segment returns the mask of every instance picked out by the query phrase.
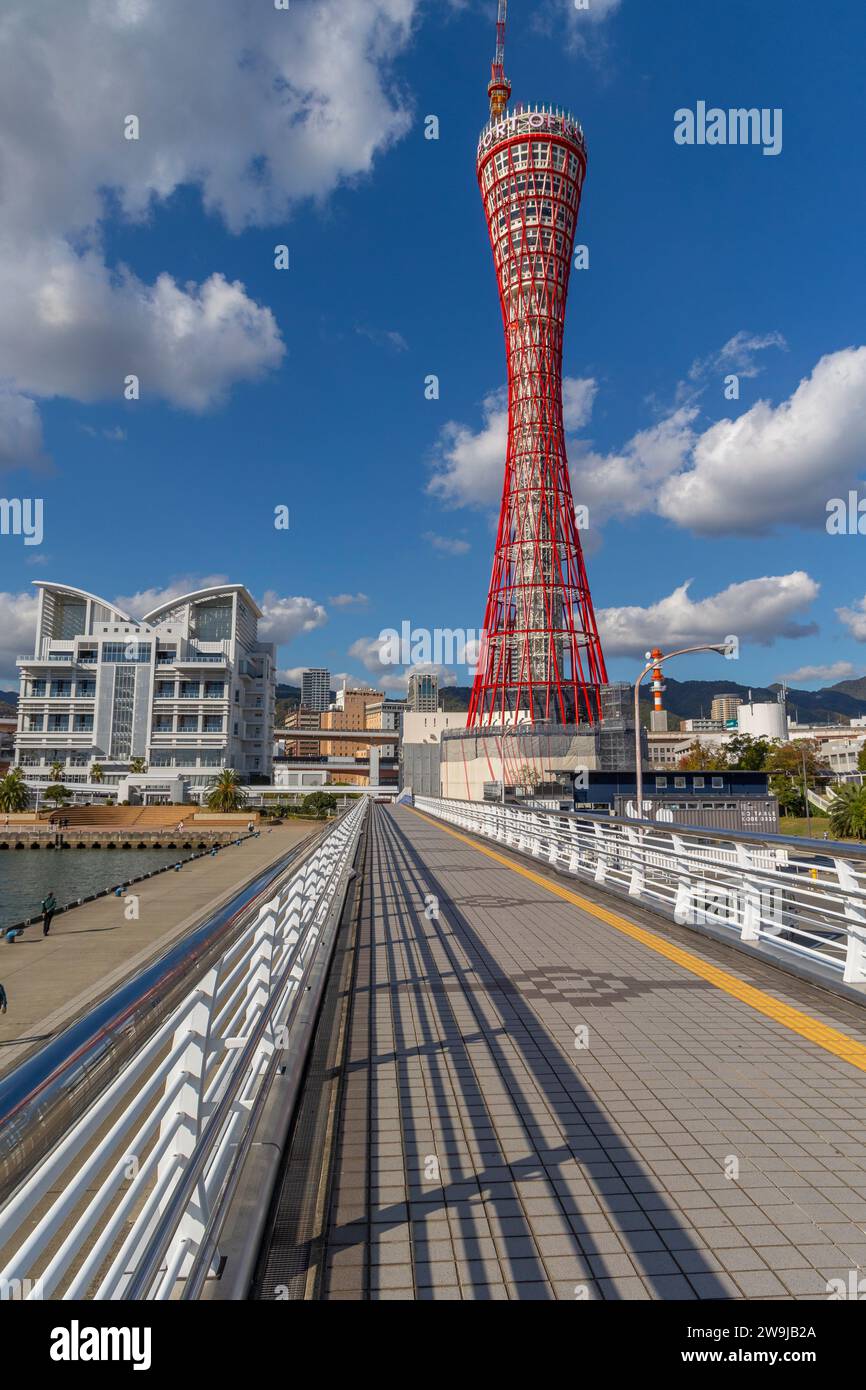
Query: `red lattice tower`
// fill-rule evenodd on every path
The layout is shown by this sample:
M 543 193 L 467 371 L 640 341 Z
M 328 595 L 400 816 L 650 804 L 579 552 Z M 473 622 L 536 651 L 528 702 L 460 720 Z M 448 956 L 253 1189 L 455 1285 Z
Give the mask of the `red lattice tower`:
M 497 52 L 489 88 L 491 117 L 479 141 L 477 170 L 496 267 L 505 332 L 508 376 L 508 436 L 503 494 L 481 650 L 468 714 L 468 727 L 505 723 L 524 710 L 531 719 L 567 724 L 601 719 L 600 686 L 608 681 L 577 528 L 566 453 L 562 409 L 562 345 L 566 300 L 581 192 L 586 169 L 586 152 L 582 129 L 570 115 L 549 107 L 507 109 L 510 85 L 504 75 L 505 0 L 500 0 Z

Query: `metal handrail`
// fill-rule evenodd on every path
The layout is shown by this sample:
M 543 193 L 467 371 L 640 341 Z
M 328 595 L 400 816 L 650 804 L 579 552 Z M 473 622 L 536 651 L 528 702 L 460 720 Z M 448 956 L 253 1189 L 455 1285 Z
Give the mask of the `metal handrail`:
M 778 960 L 797 958 L 831 977 L 840 972 L 845 984 L 866 985 L 866 846 L 642 820 L 593 813 L 565 812 L 489 803 L 415 797 L 416 807 L 482 836 L 493 839 L 576 877 L 591 879 L 600 887 L 645 903 L 673 917 L 679 924 L 717 929 Z
M 281 1040 L 333 935 L 331 925 L 341 905 L 367 808 L 361 801 L 333 823 L 301 853 L 247 886 L 242 906 L 234 912 L 235 899 L 130 984 L 121 1018 L 85 1020 L 63 1034 L 62 1058 L 50 1069 L 51 1046 L 5 1080 L 7 1106 L 0 1120 L 0 1135 L 30 1144 L 26 1170 L 0 1210 L 0 1249 L 19 1242 L 0 1273 L 0 1281 L 27 1278 L 33 1287 L 30 1297 L 49 1297 L 63 1285 L 66 1297 L 171 1297 L 177 1280 L 194 1271 L 202 1282 L 201 1253 L 220 1228 L 223 1204 L 231 1194 L 238 1163 L 249 1147 L 249 1130 L 260 1110 L 262 1093 L 277 1069 L 276 1057 L 290 1048 L 294 1062 L 308 1043 L 314 1020 L 305 1010 L 303 1025 Z M 62 1079 L 86 1093 L 72 1115 L 62 1107 Z M 40 1102 L 51 1122 L 50 1147 L 40 1140 Z M 40 1162 L 31 1156 L 39 1146 L 45 1151 Z
M 97 1097 L 126 1059 L 149 1039 L 177 1003 L 206 973 L 215 957 L 228 949 L 276 884 L 293 864 L 302 862 L 328 830 L 312 834 L 232 896 L 228 902 L 164 952 L 134 978 L 123 983 L 0 1080 L 0 1203 L 6 1199 L 23 1173 L 29 1171 Z

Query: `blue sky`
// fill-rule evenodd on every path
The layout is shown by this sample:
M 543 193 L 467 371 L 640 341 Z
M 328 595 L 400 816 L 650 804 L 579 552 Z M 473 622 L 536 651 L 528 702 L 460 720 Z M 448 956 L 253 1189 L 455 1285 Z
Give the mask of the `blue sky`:
M 386 627 L 479 628 L 483 617 L 502 469 L 504 354 L 495 280 L 473 167 L 494 38 L 493 0 L 351 0 L 293 0 L 286 14 L 259 0 L 87 0 L 73 14 L 60 0 L 9 0 L 0 19 L 0 448 L 5 496 L 44 498 L 44 544 L 0 535 L 0 681 L 7 685 L 30 639 L 32 579 L 62 580 L 146 609 L 164 590 L 193 588 L 214 575 L 246 583 L 262 603 L 283 672 L 311 664 L 378 680 L 375 638 Z M 863 537 L 826 534 L 826 501 L 859 487 L 866 439 L 863 135 L 860 76 L 866 16 L 855 0 L 835 0 L 830 21 L 809 2 L 599 0 L 578 14 L 569 0 L 511 0 L 506 62 L 515 100 L 564 104 L 584 123 L 590 158 L 577 239 L 590 247 L 590 269 L 572 274 L 564 360 L 574 494 L 591 508 L 586 563 L 612 677 L 629 677 L 646 645 L 741 636 L 739 663 L 696 657 L 671 675 L 817 685 L 866 671 Z M 783 150 L 776 158 L 753 146 L 677 146 L 673 113 L 697 104 L 783 110 Z M 142 398 L 124 402 L 123 378 L 138 373 Z M 123 118 L 139 115 L 140 140 L 122 139 Z M 724 376 L 739 373 L 740 400 L 724 399 Z M 275 245 L 289 246 L 290 270 L 274 269 Z M 278 504 L 291 509 L 289 531 L 272 526 Z M 425 400 L 424 378 L 440 377 L 440 400 Z M 439 140 L 424 139 L 424 117 L 438 116 Z

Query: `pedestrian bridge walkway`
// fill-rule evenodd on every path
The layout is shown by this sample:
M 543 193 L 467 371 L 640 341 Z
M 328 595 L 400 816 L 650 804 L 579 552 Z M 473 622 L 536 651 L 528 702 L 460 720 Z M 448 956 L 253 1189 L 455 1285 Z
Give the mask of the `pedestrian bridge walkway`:
M 409 808 L 374 808 L 368 843 L 326 1220 L 321 1248 L 307 1243 L 308 1258 L 323 1262 L 317 1295 L 329 1299 L 820 1298 L 866 1272 L 866 1014 L 855 1005 L 633 906 L 619 903 L 469 838 Z M 285 1241 L 259 1269 L 259 1297 L 273 1296 L 286 1257 Z
M 39 1289 L 31 1297 L 110 1299 L 826 1300 L 866 1289 L 866 1013 L 863 1006 L 863 855 L 856 847 L 798 848 L 764 839 L 688 832 L 499 808 L 496 838 L 471 833 L 483 812 L 451 802 L 420 809 L 357 802 L 294 856 L 263 868 L 251 884 L 0 1079 L 0 1279 Z M 707 877 L 738 892 L 725 939 L 677 923 L 672 905 L 705 900 Z

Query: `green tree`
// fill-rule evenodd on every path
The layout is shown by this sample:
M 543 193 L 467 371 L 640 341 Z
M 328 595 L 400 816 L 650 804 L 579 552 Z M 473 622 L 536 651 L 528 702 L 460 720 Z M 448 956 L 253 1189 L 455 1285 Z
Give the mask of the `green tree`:
M 90 776 L 91 782 L 98 785 L 104 783 L 104 770 L 101 764 L 95 762 L 92 766 Z
M 858 754 L 857 763 L 858 772 L 866 772 L 866 743 L 865 741 Z
M 70 798 L 72 794 L 66 787 L 61 784 L 52 784 L 46 789 L 45 794 L 46 800 L 53 802 L 55 806 L 59 806 L 63 804 Z
M 207 805 L 210 810 L 226 813 L 241 811 L 246 803 L 247 797 L 236 771 L 232 769 L 224 769 L 208 784 Z
M 763 738 L 756 738 L 748 734 L 737 734 L 728 741 L 725 750 L 727 767 L 732 770 L 760 771 L 765 769 L 772 745 L 770 740 Z
M 721 771 L 727 766 L 724 751 L 716 746 L 703 744 L 699 740 L 695 740 L 680 760 L 678 766 L 680 770 L 697 771 Z
M 56 783 L 59 783 L 63 775 L 64 768 L 62 763 L 58 760 L 54 760 L 50 765 L 49 769 L 51 777 L 54 779 Z
M 802 780 L 795 777 L 776 775 L 769 778 L 769 791 L 777 798 L 782 815 L 800 816 L 805 815 L 805 799 Z
M 143 774 L 147 771 L 147 763 L 145 758 L 139 756 L 131 758 L 129 766 L 131 773 L 138 775 Z
M 323 817 L 337 808 L 337 801 L 334 795 L 321 792 L 315 792 L 307 795 L 303 798 L 302 809 L 308 814 Z
M 7 813 L 16 813 L 25 810 L 30 798 L 21 767 L 14 767 L 0 781 L 0 811 Z
M 839 838 L 866 839 L 866 788 L 849 782 L 835 789 L 830 808 L 830 823 L 833 834 Z

